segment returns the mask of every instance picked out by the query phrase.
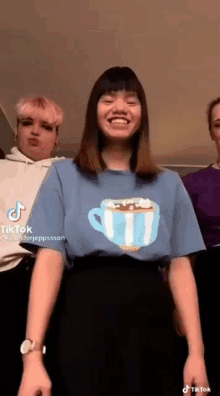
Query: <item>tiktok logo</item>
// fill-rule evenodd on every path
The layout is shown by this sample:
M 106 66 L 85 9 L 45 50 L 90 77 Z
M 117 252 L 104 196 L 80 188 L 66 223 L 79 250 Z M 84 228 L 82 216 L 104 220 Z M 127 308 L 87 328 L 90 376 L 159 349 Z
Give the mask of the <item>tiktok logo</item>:
M 16 209 L 12 208 L 8 210 L 7 214 L 7 218 L 11 221 L 15 222 L 19 220 L 21 216 L 21 210 L 25 210 L 26 209 L 24 205 L 21 205 L 23 204 L 19 201 L 16 201 Z M 15 216 L 11 216 L 13 215 L 15 214 Z
M 188 390 L 192 389 L 191 390 L 191 391 L 196 392 L 206 392 L 204 393 L 208 392 L 212 392 L 211 391 L 210 387 L 205 388 L 203 387 L 191 387 L 187 385 L 185 386 L 187 387 L 183 388 L 183 393 L 188 393 Z

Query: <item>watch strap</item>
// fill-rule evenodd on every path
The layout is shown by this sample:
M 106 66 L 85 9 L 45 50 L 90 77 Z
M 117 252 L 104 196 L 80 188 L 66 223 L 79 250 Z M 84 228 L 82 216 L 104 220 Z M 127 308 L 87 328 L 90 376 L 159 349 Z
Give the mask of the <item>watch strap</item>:
M 32 341 L 31 339 L 32 343 L 31 350 L 34 351 L 34 350 L 38 351 L 42 351 L 43 353 L 44 355 L 46 351 L 46 346 L 42 346 L 42 344 L 36 341 Z

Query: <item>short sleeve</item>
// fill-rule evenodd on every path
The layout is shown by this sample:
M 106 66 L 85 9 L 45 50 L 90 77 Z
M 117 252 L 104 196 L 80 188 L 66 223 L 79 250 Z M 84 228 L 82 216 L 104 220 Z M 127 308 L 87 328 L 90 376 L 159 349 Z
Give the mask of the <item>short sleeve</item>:
M 180 178 L 176 187 L 175 203 L 173 219 L 173 223 L 171 239 L 171 257 L 173 258 L 187 255 L 201 251 L 206 249 L 195 213 L 193 207 L 191 200 Z
M 66 261 L 64 226 L 64 209 L 62 191 L 61 185 L 55 165 L 52 165 L 49 169 L 41 186 L 34 203 L 26 226 L 26 231 L 22 238 L 21 246 L 35 253 L 39 247 L 44 247 L 61 251 Z

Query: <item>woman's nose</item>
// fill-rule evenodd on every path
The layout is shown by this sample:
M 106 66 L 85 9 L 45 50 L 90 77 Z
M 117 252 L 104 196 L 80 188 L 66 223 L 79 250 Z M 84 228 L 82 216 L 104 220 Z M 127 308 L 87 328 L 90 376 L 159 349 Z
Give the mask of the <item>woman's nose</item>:
M 127 113 L 127 107 L 126 103 L 122 100 L 118 99 L 120 100 L 115 101 L 113 108 L 113 112 L 118 112 Z
M 39 133 L 39 127 L 36 123 L 32 125 L 31 132 L 32 133 L 35 135 L 38 135 Z

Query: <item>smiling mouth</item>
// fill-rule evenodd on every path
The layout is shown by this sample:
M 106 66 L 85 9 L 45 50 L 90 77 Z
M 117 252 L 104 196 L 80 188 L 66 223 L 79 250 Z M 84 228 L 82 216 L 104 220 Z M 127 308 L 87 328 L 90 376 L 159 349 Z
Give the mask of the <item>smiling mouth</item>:
M 111 117 L 113 118 L 109 118 L 108 121 L 108 122 L 114 124 L 112 123 L 126 125 L 130 123 L 131 122 L 127 119 L 123 117 Z

